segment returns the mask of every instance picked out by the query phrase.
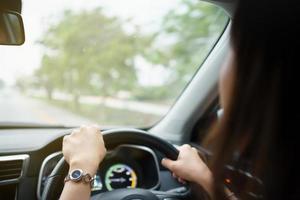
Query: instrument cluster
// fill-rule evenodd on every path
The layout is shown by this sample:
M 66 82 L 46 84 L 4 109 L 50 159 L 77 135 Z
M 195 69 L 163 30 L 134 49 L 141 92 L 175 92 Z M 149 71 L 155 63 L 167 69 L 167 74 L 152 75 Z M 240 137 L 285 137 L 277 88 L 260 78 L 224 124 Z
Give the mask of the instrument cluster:
M 109 150 L 103 161 L 102 161 L 94 178 L 92 189 L 92 196 L 104 192 L 111 191 L 115 189 L 124 188 L 135 188 L 152 189 L 156 189 L 160 186 L 159 169 L 158 160 L 156 154 L 149 148 L 144 146 L 134 145 L 122 145 L 110 151 Z M 47 178 L 58 162 L 62 157 L 62 152 L 58 152 L 52 154 L 45 158 L 42 164 L 40 171 L 38 182 L 37 195 L 38 199 L 41 199 L 41 197 Z
M 108 152 L 105 158 L 101 163 L 99 167 L 98 171 L 95 177 L 92 189 L 92 195 L 97 194 L 102 192 L 111 191 L 115 189 L 126 188 L 133 188 L 156 189 L 159 185 L 159 171 L 158 162 L 155 153 L 150 149 L 146 147 L 141 146 L 129 145 L 122 145 L 112 151 Z

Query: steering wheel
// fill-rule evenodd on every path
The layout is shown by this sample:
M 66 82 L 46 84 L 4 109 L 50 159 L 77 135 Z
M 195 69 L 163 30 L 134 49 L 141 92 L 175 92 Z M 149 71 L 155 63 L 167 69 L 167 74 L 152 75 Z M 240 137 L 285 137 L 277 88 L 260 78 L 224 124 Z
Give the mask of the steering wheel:
M 142 145 L 150 148 L 155 149 L 163 154 L 167 157 L 173 160 L 176 160 L 178 156 L 178 151 L 173 145 L 162 139 L 152 135 L 144 131 L 135 129 L 111 129 L 113 130 L 104 131 L 102 132 L 105 145 L 108 150 L 111 150 L 115 148 L 120 145 L 125 144 Z M 99 194 L 93 196 L 92 199 L 97 200 L 131 200 L 135 199 L 144 200 L 174 199 L 183 199 L 189 196 L 191 192 L 190 188 L 187 183 L 185 191 L 180 192 L 172 191 L 174 192 L 152 191 L 145 189 L 117 189 L 112 191 L 106 192 Z M 62 191 L 64 183 L 64 178 L 68 172 L 68 166 L 63 157 L 58 163 L 51 173 L 47 179 L 43 192 L 41 200 L 47 200 L 58 199 Z

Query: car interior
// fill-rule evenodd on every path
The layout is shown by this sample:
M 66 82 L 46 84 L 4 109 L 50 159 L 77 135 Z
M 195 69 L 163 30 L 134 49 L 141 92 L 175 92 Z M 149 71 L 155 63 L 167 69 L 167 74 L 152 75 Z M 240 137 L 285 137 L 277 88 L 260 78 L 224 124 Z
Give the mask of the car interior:
M 214 153 L 200 145 L 202 140 L 207 134 L 211 126 L 222 114 L 218 99 L 218 83 L 219 71 L 229 50 L 229 32 L 231 24 L 231 18 L 235 5 L 235 0 L 213 0 L 201 1 L 195 0 L 177 1 L 173 2 L 183 2 L 187 5 L 202 3 L 207 3 L 222 10 L 225 16 L 223 25 L 202 60 L 198 59 L 198 64 L 187 82 L 178 93 L 169 107 L 159 119 L 143 123 L 106 124 L 97 118 L 89 117 L 102 127 L 102 132 L 107 150 L 107 155 L 99 167 L 92 188 L 91 199 L 129 199 L 133 195 L 140 195 L 141 199 L 162 199 L 166 200 L 193 199 L 194 192 L 191 184 L 183 184 L 177 181 L 168 170 L 161 165 L 162 158 L 167 157 L 175 160 L 178 155 L 177 146 L 187 143 L 196 148 L 207 163 Z M 1 103 L 0 136 L 0 200 L 13 199 L 23 200 L 32 199 L 45 200 L 58 199 L 63 187 L 63 182 L 68 170 L 68 166 L 62 156 L 62 141 L 64 136 L 70 134 L 73 129 L 80 126 L 80 122 L 76 122 L 72 125 L 50 124 L 46 123 L 22 121 L 10 121 L 10 117 L 17 117 L 17 112 L 11 110 L 4 101 L 11 103 L 15 100 L 7 94 L 0 84 Z M 26 14 L 42 12 L 47 8 L 46 3 L 43 9 L 39 10 L 35 3 L 27 0 L 14 0 L 12 1 L 1 1 L 0 28 L 5 37 L 0 35 L 0 42 L 6 49 L 1 52 L 15 52 L 31 38 L 30 34 L 37 29 L 30 29 L 30 23 L 36 23 L 36 21 L 26 21 L 25 9 L 31 8 Z M 238 194 L 238 183 L 231 181 L 232 176 L 239 176 L 236 180 L 251 179 L 257 184 L 258 189 L 254 191 L 249 191 L 249 199 L 263 199 L 259 189 L 263 184 L 259 178 L 254 176 L 248 171 L 236 170 L 228 164 L 228 179 L 223 180 L 227 187 Z M 139 113 L 154 113 L 159 111 L 160 106 L 143 108 L 142 103 L 137 100 L 133 103 L 120 103 L 119 99 L 106 98 L 105 105 L 114 104 L 119 107 L 130 106 L 136 113 L 131 117 L 141 121 Z M 47 44 L 60 46 L 60 39 L 48 34 L 45 40 L 36 42 L 41 46 Z M 76 17 L 76 12 L 66 11 L 63 16 L 70 16 L 77 20 L 89 18 Z M 27 101 L 20 100 L 24 97 L 17 96 L 21 102 L 19 106 L 27 107 Z M 37 50 L 54 55 L 57 50 Z M 32 115 L 30 109 L 27 114 L 23 114 L 25 119 L 29 119 Z M 125 119 L 130 118 L 130 113 L 126 112 L 121 117 Z M 34 106 L 37 112 L 43 112 L 43 108 Z M 10 59 L 18 61 L 18 53 Z M 31 94 L 38 94 L 37 90 L 30 90 Z M 122 6 L 121 11 L 126 10 L 126 3 Z M 61 30 L 59 25 L 51 30 Z M 0 55 L 2 60 L 9 53 Z M 106 93 L 113 97 L 115 91 L 111 92 Z M 69 36 L 60 32 L 62 38 Z M 64 26 L 68 26 L 70 21 L 65 21 Z M 85 1 L 87 5 L 94 5 L 89 1 Z M 85 94 L 84 90 L 78 90 L 80 94 Z M 94 100 L 86 97 L 86 102 Z M 175 91 L 176 86 L 168 88 Z M 35 101 L 45 101 L 40 99 L 36 97 Z M 19 89 L 26 83 L 20 83 Z M 40 20 L 46 24 L 47 19 Z M 46 63 L 46 55 L 42 61 Z M 56 109 L 50 110 L 49 112 L 56 112 Z M 126 57 L 130 52 L 124 52 Z M 112 33 L 107 35 L 109 40 Z M 73 1 L 66 1 L 67 5 Z M 135 8 L 139 10 L 137 2 Z M 115 78 L 121 82 L 122 78 Z M 71 27 L 70 32 L 76 29 Z M 15 45 L 10 48 L 6 45 Z M 170 43 L 175 39 L 170 38 Z M 127 72 L 122 72 L 125 77 Z M 150 89 L 147 93 L 151 95 Z M 68 69 L 71 74 L 72 69 Z M 68 120 L 72 122 L 72 117 Z M 180 12 L 184 13 L 184 9 Z

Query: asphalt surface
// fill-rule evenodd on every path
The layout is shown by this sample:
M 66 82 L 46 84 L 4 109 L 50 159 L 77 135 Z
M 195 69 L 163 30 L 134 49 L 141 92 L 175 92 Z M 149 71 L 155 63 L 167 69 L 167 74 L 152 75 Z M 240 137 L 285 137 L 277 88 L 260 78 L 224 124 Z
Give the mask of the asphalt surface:
M 62 125 L 71 126 L 85 124 L 94 124 L 95 122 L 70 112 L 61 108 L 56 107 L 39 100 L 24 96 L 17 92 L 11 89 L 0 89 L 0 121 L 2 124 L 6 122 L 10 122 L 17 123 L 19 122 L 24 123 L 37 123 L 53 125 Z

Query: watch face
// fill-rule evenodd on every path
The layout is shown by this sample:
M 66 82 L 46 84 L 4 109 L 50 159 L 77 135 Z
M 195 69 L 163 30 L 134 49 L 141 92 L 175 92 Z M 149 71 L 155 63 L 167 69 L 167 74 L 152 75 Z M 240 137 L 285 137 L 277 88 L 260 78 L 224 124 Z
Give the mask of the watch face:
M 71 181 L 72 180 L 77 181 L 81 179 L 83 172 L 83 171 L 79 169 L 77 169 L 73 170 L 70 174 Z

